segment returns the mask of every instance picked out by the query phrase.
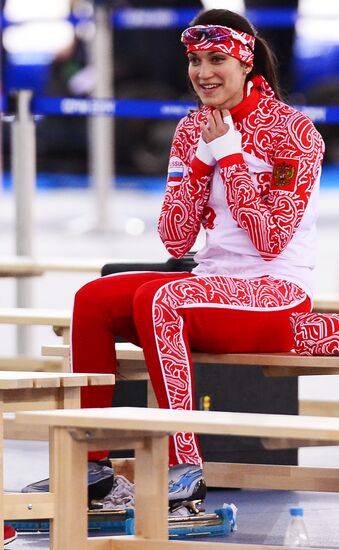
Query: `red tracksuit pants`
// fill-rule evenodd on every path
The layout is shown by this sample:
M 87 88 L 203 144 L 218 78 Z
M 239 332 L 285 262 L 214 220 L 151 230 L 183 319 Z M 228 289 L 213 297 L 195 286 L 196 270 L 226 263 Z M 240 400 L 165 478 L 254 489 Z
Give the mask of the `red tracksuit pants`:
M 153 387 L 160 407 L 164 408 L 190 410 L 194 408 L 193 373 L 190 350 L 213 353 L 242 352 L 287 352 L 294 346 L 289 317 L 292 312 L 309 312 L 312 304 L 304 291 L 291 282 L 275 279 L 270 276 L 248 279 L 237 279 L 220 276 L 199 277 L 189 273 L 129 272 L 100 278 L 85 285 L 76 293 L 72 323 L 72 367 L 74 372 L 88 372 L 111 373 L 116 371 L 115 337 L 119 336 L 143 348 Z M 196 435 L 189 433 L 177 433 L 170 441 L 169 465 L 180 463 L 200 464 L 202 460 Z M 82 407 L 109 407 L 112 403 L 112 387 L 94 387 L 84 389 L 82 393 Z

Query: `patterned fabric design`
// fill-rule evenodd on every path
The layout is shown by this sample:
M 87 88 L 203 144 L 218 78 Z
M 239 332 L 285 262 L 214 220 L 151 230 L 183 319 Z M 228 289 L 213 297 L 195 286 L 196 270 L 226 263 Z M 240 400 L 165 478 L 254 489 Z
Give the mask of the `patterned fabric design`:
M 189 45 L 187 49 L 187 53 L 197 51 L 218 51 L 236 58 L 248 65 L 253 65 L 254 55 L 250 48 L 238 40 L 234 39 L 230 39 L 225 42 L 222 41 L 218 42 L 210 41 L 204 38 L 197 43 Z M 236 32 L 241 35 L 242 35 L 254 50 L 255 38 L 252 36 L 245 33 Z
M 259 190 L 254 186 L 245 163 L 228 166 L 220 170 L 225 187 L 227 202 L 235 220 L 247 233 L 255 247 L 265 260 L 270 260 L 282 253 L 292 238 L 300 223 L 306 208 L 321 165 L 323 150 L 322 139 L 310 120 L 297 111 L 291 112 L 291 108 L 275 101 L 267 100 L 259 103 L 257 112 L 248 118 L 240 129 L 243 135 L 243 145 L 245 150 L 250 146 L 254 146 L 258 156 L 273 166 L 270 189 L 266 196 L 262 197 Z M 293 168 L 293 176 L 289 179 L 285 174 L 281 188 L 276 185 L 277 173 L 281 172 L 288 162 Z
M 301 313 L 292 313 L 290 318 L 295 340 L 295 349 L 298 354 L 303 355 L 339 355 L 339 314 Z
M 271 277 L 263 277 L 251 280 L 231 279 L 219 276 L 201 278 L 197 277 L 167 283 L 158 290 L 153 300 L 153 316 L 154 330 L 159 360 L 171 409 L 190 410 L 194 408 L 193 404 L 190 372 L 191 358 L 190 351 L 185 346 L 183 319 L 180 313 L 180 309 L 190 307 L 218 307 L 262 310 L 290 308 L 295 306 L 305 300 L 306 294 L 293 283 L 277 280 Z M 193 435 L 189 433 L 178 433 L 174 439 L 178 461 L 199 464 L 201 460 L 195 445 Z
M 209 188 L 212 176 L 212 169 L 208 170 L 207 174 L 192 170 L 191 164 L 194 154 L 192 147 L 197 145 L 200 134 L 200 123 L 206 119 L 206 112 L 200 112 L 190 119 L 189 125 L 184 118 L 176 130 L 170 154 L 170 167 L 175 165 L 178 172 L 178 158 L 182 164 L 183 177 L 177 182 L 171 176 L 168 182 L 158 226 L 159 233 L 168 251 L 176 257 L 180 257 L 190 250 L 195 242 L 201 226 L 204 209 L 209 197 Z
M 265 260 L 271 260 L 281 254 L 290 242 L 300 223 L 308 203 L 314 185 L 320 170 L 324 148 L 322 139 L 310 120 L 304 115 L 272 97 L 272 91 L 262 77 L 255 77 L 251 94 L 258 93 L 259 87 L 261 95 L 258 103 L 249 113 L 242 117 L 238 106 L 234 117 L 235 127 L 242 135 L 242 150 L 250 154 L 272 166 L 272 174 L 257 173 L 256 178 L 260 185 L 256 185 L 249 173 L 247 164 L 241 161 L 226 165 L 220 171 L 226 194 L 225 207 L 229 209 L 235 222 L 247 233 L 255 248 Z M 204 206 L 208 203 L 211 175 L 207 168 L 206 174 L 199 173 L 192 163 L 199 138 L 201 121 L 207 121 L 209 108 L 205 108 L 181 120 L 174 135 L 171 156 L 181 159 L 185 170 L 185 176 L 175 185 L 168 185 L 159 222 L 159 233 L 168 251 L 179 258 L 193 246 L 203 220 Z

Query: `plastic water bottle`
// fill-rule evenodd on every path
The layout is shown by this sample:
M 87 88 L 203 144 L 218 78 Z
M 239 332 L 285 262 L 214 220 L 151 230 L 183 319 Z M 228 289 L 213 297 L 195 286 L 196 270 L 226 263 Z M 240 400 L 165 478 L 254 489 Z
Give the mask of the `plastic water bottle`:
M 308 547 L 310 546 L 309 538 L 307 532 L 303 517 L 303 508 L 298 507 L 294 507 L 289 509 L 290 515 L 290 519 L 285 536 L 284 541 L 284 546 L 291 547 L 291 548 Z

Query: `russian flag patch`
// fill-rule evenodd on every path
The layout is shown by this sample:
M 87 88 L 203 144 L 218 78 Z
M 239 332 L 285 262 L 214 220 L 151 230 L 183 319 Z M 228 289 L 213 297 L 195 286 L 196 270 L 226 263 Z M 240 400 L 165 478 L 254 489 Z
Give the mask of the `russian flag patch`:
M 185 167 L 181 159 L 177 157 L 171 157 L 169 163 L 167 179 L 168 183 L 177 183 L 181 181 L 184 175 L 185 169 Z

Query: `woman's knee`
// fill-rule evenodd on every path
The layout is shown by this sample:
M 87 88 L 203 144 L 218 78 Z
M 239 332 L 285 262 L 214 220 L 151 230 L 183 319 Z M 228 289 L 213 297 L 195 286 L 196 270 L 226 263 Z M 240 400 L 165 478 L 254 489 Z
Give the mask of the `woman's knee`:
M 76 312 L 81 311 L 88 315 L 92 315 L 100 312 L 108 315 L 110 319 L 114 317 L 128 316 L 132 315 L 132 306 L 133 298 L 137 288 L 141 285 L 144 278 L 137 273 L 129 273 L 127 274 L 119 274 L 112 276 L 102 277 L 89 282 L 79 289 L 75 295 L 74 308 Z
M 135 293 L 133 299 L 133 311 L 136 313 L 145 312 L 151 310 L 154 298 L 159 286 L 159 281 L 157 285 L 155 280 L 145 283 L 138 288 Z
M 94 305 L 99 303 L 102 295 L 101 284 L 102 279 L 97 279 L 87 283 L 78 290 L 75 295 L 74 302 L 74 308 L 80 308 Z

